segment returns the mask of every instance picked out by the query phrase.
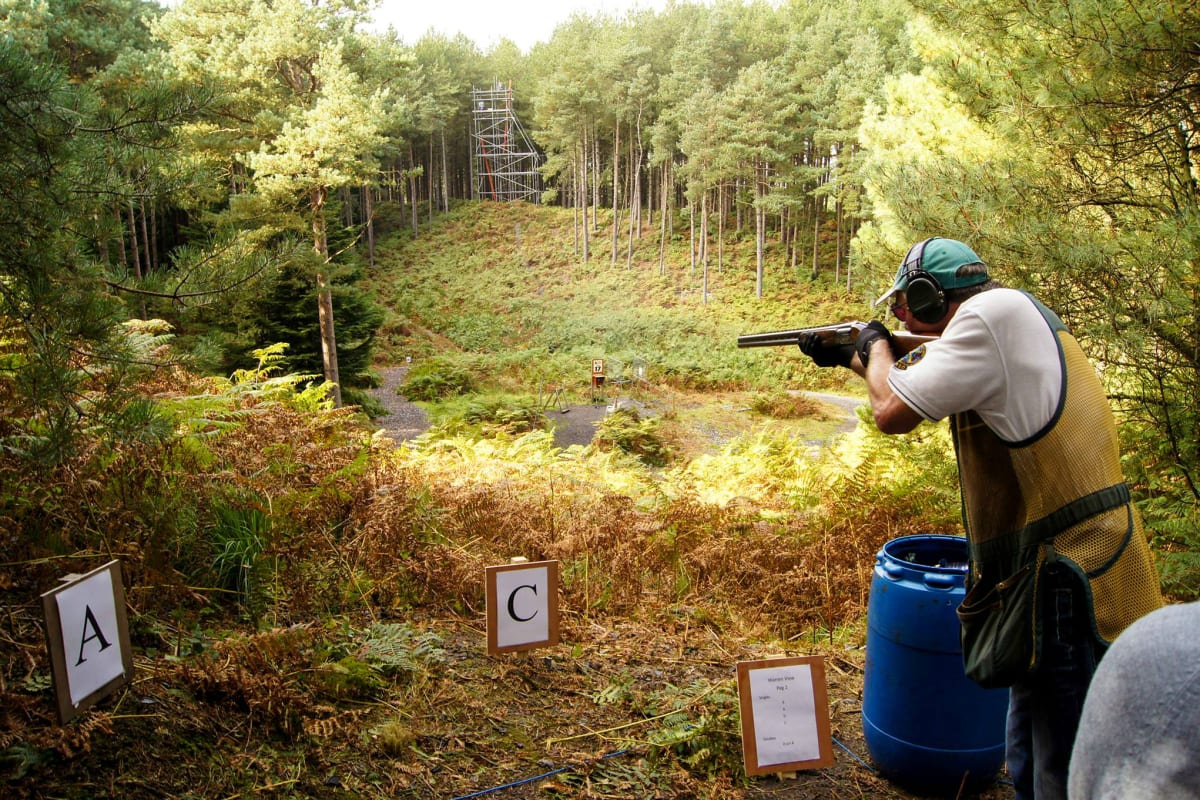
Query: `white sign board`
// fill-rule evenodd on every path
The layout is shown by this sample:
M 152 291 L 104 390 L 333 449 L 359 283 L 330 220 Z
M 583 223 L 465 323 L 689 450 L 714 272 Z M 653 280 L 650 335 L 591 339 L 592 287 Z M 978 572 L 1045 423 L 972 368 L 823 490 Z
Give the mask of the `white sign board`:
M 747 775 L 755 775 L 832 766 L 834 764 L 823 659 L 815 657 L 780 658 L 738 663 L 737 668 L 744 756 Z
M 559 639 L 558 612 L 558 561 L 524 562 L 486 568 L 488 653 L 492 654 L 557 644 Z
M 83 576 L 73 576 L 66 584 L 41 595 L 61 721 L 65 722 L 77 715 L 130 679 L 132 675 L 132 657 L 119 561 L 113 561 Z

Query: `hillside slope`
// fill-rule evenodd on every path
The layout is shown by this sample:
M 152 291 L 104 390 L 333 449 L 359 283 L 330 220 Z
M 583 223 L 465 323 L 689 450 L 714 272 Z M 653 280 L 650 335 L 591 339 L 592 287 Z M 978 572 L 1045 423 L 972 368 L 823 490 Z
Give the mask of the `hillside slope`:
M 840 377 L 830 371 L 819 372 L 794 355 L 768 349 L 738 350 L 735 340 L 739 333 L 822 324 L 868 313 L 869 308 L 830 283 L 803 281 L 781 254 L 767 248 L 767 287 L 761 300 L 754 297 L 754 244 L 733 237 L 725 244 L 722 267 L 691 264 L 686 229 L 671 240 L 662 269 L 658 264 L 658 231 L 649 229 L 634 243 L 634 258 L 628 266 L 623 251 L 614 265 L 604 235 L 604 217 L 593 238 L 591 261 L 584 265 L 577 248 L 572 211 L 521 204 L 462 204 L 414 240 L 405 232 L 381 245 L 370 283 L 389 311 L 379 339 L 379 361 L 389 363 L 456 352 L 474 355 L 476 367 L 525 391 L 534 391 L 541 381 L 585 388 L 594 358 L 605 358 L 610 380 L 634 377 L 635 370 L 652 382 L 679 388 L 816 388 Z

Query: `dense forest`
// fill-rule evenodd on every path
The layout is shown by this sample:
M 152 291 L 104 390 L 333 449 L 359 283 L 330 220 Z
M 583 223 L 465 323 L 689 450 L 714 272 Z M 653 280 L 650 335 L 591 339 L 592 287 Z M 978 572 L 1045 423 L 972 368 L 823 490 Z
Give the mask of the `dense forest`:
M 387 509 L 415 541 L 362 514 L 368 491 L 383 485 L 375 440 L 341 428 L 369 430 L 379 369 L 409 355 L 449 358 L 425 378 L 485 392 L 520 374 L 527 387 L 570 383 L 575 362 L 606 346 L 655 365 L 660 386 L 685 392 L 768 391 L 828 379 L 774 354 L 752 363 L 713 344 L 735 333 L 864 316 L 910 243 L 934 234 L 967 240 L 1006 284 L 1031 289 L 1066 320 L 1095 361 L 1120 419 L 1126 470 L 1160 557 L 1164 588 L 1177 600 L 1200 595 L 1200 165 L 1200 9 L 1178 0 L 849 0 L 845 2 L 671 2 L 664 10 L 573 16 L 527 52 L 504 40 L 485 52 L 466 38 L 371 28 L 368 0 L 181 0 L 166 8 L 148 0 L 0 0 L 0 541 L 6 542 L 0 582 L 11 609 L 27 603 L 61 565 L 121 555 L 162 603 L 231 610 L 266 628 L 265 615 L 286 616 L 252 563 L 297 587 L 294 613 L 378 601 L 382 584 L 407 568 L 366 549 L 372 533 L 425 570 L 393 593 L 439 599 L 446 614 L 472 608 L 458 581 L 488 558 L 509 557 L 499 533 L 461 528 L 490 549 L 463 565 L 440 537 L 451 508 L 501 508 L 485 490 L 424 486 L 407 463 L 396 483 L 412 490 L 412 505 Z M 762 439 L 684 468 L 689 489 L 631 501 L 590 500 L 587 510 L 615 539 L 653 505 L 663 528 L 698 551 L 630 555 L 615 585 L 636 586 L 643 559 L 663 557 L 664 596 L 698 591 L 736 560 L 684 532 L 753 537 L 819 495 L 795 445 Z M 824 530 L 882 537 L 906 530 L 898 496 L 913 500 L 916 475 L 897 476 L 885 462 L 908 457 L 937 488 L 924 511 L 943 525 L 957 512 L 939 433 L 891 446 L 869 440 L 842 476 L 863 502 L 837 508 Z M 471 91 L 497 85 L 507 90 L 540 158 L 540 216 L 485 202 L 474 180 Z M 85 746 L 92 728 L 61 735 L 34 724 L 44 665 L 28 654 L 0 671 L 0 689 L 22 700 L 0 728 L 0 752 L 24 774 L 42 749 L 68 756 Z M 788 622 L 836 629 L 862 604 L 833 594 Z M 288 559 L 328 549 L 352 577 L 336 588 Z M 627 612 L 636 601 L 599 592 L 584 568 L 572 588 L 585 607 Z M 743 518 L 720 476 L 756 485 L 771 511 Z M 469 307 L 449 289 L 492 280 L 490 255 L 503 260 L 489 309 Z M 555 505 L 586 479 L 574 473 L 548 488 L 543 523 L 561 533 Z M 196 629 L 143 623 L 143 639 L 173 639 L 177 657 Z M 188 673 L 202 696 L 224 680 L 213 665 Z M 567 317 L 543 304 L 568 286 L 581 301 Z M 4 636 L 31 654 L 29 631 L 12 612 Z M 295 736 L 300 723 L 270 716 L 281 695 L 269 695 L 263 715 Z M 864 462 L 891 488 L 863 489 Z M 536 547 L 574 553 L 544 529 Z M 741 571 L 726 600 L 733 605 L 751 580 Z M 767 572 L 776 539 L 754 551 Z M 539 470 L 563 466 L 536 446 Z M 587 466 L 615 485 L 611 462 Z M 290 487 L 288 503 L 271 494 L 270 481 Z M 525 295 L 515 285 L 537 274 L 542 282 Z

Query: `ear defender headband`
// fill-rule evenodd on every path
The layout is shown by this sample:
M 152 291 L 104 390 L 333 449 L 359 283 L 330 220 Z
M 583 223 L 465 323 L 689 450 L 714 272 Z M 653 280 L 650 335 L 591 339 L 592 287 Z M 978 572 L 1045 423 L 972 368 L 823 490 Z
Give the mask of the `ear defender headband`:
M 935 277 L 923 269 L 923 256 L 928 243 L 939 237 L 932 237 L 917 243 L 911 247 L 902 263 L 902 270 L 907 280 L 905 291 L 909 315 L 922 323 L 931 324 L 940 321 L 947 311 L 947 305 L 943 288 Z

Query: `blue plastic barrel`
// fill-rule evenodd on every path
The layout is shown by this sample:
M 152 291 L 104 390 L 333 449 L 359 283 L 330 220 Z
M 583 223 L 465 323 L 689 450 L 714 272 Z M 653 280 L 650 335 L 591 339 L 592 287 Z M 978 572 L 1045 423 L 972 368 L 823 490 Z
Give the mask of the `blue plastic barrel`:
M 964 596 L 968 554 L 966 539 L 952 536 L 927 535 L 898 538 L 887 543 L 878 554 L 870 591 L 862 715 L 864 737 L 873 762 L 880 772 L 898 785 L 920 793 L 954 795 L 964 784 L 974 789 L 991 782 L 1003 764 L 1008 694 L 1006 689 L 984 690 L 964 675 L 956 609 Z

